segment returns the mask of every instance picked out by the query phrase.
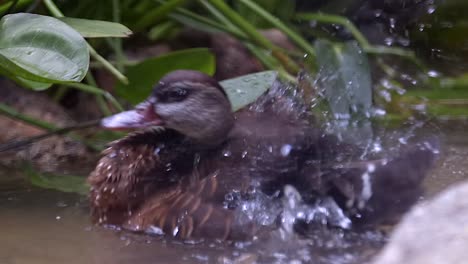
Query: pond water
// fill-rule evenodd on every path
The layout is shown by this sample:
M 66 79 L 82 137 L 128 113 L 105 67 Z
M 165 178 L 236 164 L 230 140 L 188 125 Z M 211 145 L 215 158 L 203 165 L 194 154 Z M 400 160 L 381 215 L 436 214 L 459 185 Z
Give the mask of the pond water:
M 217 242 L 208 242 L 188 244 L 148 235 L 141 235 L 93 226 L 89 220 L 86 197 L 31 186 L 18 172 L 6 169 L 0 169 L 0 264 L 43 263 L 53 264 L 64 263 L 236 263 L 367 263 L 386 242 L 389 229 L 373 230 L 365 230 L 349 232 L 319 228 L 308 232 L 306 237 L 288 236 L 284 238 L 278 230 L 264 235 L 250 243 L 225 244 Z M 435 168 L 426 180 L 426 197 L 432 196 L 449 185 L 468 178 L 468 139 L 466 135 L 468 123 L 438 124 L 443 135 L 443 145 L 442 154 Z

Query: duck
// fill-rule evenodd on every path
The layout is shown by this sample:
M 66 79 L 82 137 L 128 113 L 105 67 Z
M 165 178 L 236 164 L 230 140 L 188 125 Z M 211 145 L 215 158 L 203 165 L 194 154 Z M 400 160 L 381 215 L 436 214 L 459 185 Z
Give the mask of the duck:
M 406 211 L 419 197 L 422 181 L 435 160 L 435 151 L 425 143 L 409 147 L 394 157 L 362 160 L 363 149 L 354 144 L 344 142 L 332 134 L 326 134 L 305 105 L 297 98 L 288 95 L 288 89 L 281 85 L 275 85 L 253 103 L 236 112 L 232 111 L 227 94 L 215 79 L 198 71 L 186 70 L 177 70 L 167 74 L 157 82 L 148 98 L 134 108 L 102 119 L 101 128 L 115 130 L 132 130 L 126 136 L 110 143 L 87 180 L 91 187 L 89 194 L 92 221 L 99 225 L 111 226 L 134 232 L 146 232 L 163 234 L 184 240 L 194 239 L 241 240 L 250 240 L 261 230 L 261 226 L 238 209 L 242 202 L 257 193 L 280 196 L 285 186 L 293 186 L 310 204 L 318 197 L 332 197 L 347 214 L 358 222 L 368 222 Z

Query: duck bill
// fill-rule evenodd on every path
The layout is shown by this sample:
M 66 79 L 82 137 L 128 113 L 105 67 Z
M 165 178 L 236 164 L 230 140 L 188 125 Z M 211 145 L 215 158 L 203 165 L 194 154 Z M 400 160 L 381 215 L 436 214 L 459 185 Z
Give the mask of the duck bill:
M 144 106 L 145 107 L 119 113 L 102 119 L 100 124 L 103 128 L 111 130 L 117 130 L 138 129 L 162 125 L 163 123 L 161 119 L 154 111 L 151 105 Z

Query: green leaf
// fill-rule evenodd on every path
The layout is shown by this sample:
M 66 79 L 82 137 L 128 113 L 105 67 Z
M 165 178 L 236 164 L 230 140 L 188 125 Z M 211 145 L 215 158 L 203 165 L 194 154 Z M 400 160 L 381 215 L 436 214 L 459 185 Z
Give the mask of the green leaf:
M 214 74 L 215 68 L 215 59 L 213 54 L 207 48 L 198 48 L 174 52 L 158 57 L 148 59 L 133 66 L 128 67 L 126 73 L 129 81 L 129 85 L 127 85 L 120 83 L 116 86 L 116 93 L 130 102 L 134 104 L 139 103 L 149 95 L 153 87 L 161 77 L 170 72 L 179 69 L 187 69 L 200 71 L 210 75 Z
M 49 83 L 44 83 L 40 82 L 32 81 L 16 76 L 5 69 L 1 67 L 0 68 L 0 75 L 2 75 L 7 77 L 14 81 L 19 85 L 22 87 L 31 89 L 36 91 L 40 91 L 44 90 L 48 88 L 53 84 Z
M 32 184 L 38 187 L 57 190 L 64 192 L 68 192 L 82 194 L 84 195 L 88 193 L 89 189 L 85 181 L 85 177 L 74 176 L 68 175 L 61 175 L 49 173 L 43 173 L 36 171 L 31 165 L 26 165 L 23 170 L 30 182 Z
M 65 17 L 61 17 L 63 18 L 58 18 L 81 34 L 83 37 L 88 38 L 111 37 L 127 37 L 133 34 L 131 30 L 125 26 L 119 23 L 97 20 L 81 19 L 77 18 Z
M 49 83 L 79 82 L 84 78 L 87 72 L 89 64 L 89 54 L 86 42 L 80 34 L 64 23 L 52 17 L 23 13 L 18 13 L 5 16 L 0 20 L 0 67 L 2 67 L 13 75 L 36 82 Z
M 28 80 L 20 77 L 13 78 L 13 80 L 21 86 L 25 88 L 27 88 L 31 89 L 35 91 L 42 91 L 47 89 L 51 87 L 52 85 L 52 83 L 46 83 Z
M 279 19 L 279 20 L 286 21 L 290 20 L 295 10 L 295 1 L 273 0 L 256 0 L 255 3 Z M 234 7 L 239 14 L 240 14 L 247 20 L 258 28 L 267 28 L 272 27 L 270 23 L 260 16 L 254 11 L 246 6 L 243 1 L 234 1 Z
M 236 111 L 257 100 L 257 98 L 266 92 L 273 84 L 277 77 L 277 72 L 273 71 L 266 71 L 247 75 L 227 80 L 220 82 L 221 86 L 223 87 L 227 94 L 232 106 L 233 111 Z
M 354 41 L 343 44 L 334 44 L 326 40 L 320 39 L 315 42 L 315 46 L 317 57 L 317 62 L 321 68 L 320 77 L 320 82 L 325 91 L 325 95 L 333 114 L 337 117 L 351 117 L 352 114 L 358 114 L 365 115 L 370 112 L 372 105 L 372 85 L 368 60 L 365 54 Z
M 6 13 L 10 8 L 14 0 L 7 0 L 5 1 L 0 1 L 0 14 L 2 15 Z M 15 12 L 13 11 L 19 10 L 30 4 L 34 1 L 32 0 L 18 0 L 14 7 L 12 11 Z

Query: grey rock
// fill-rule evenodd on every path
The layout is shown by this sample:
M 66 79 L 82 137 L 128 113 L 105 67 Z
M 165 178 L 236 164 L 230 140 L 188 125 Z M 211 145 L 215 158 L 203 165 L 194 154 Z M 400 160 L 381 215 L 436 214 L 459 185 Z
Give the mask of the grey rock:
M 444 191 L 432 199 L 416 206 L 404 217 L 402 222 L 397 226 L 390 240 L 390 242 L 376 258 L 374 264 L 458 264 L 464 264 L 468 263 L 468 182 L 464 182 L 453 186 Z

